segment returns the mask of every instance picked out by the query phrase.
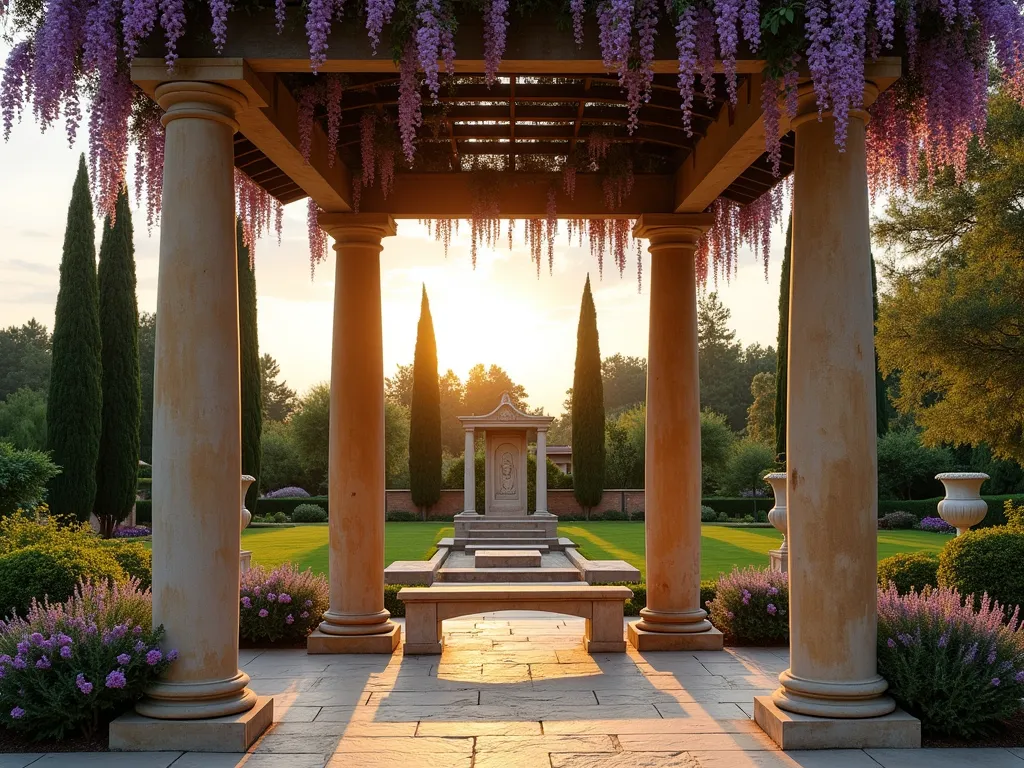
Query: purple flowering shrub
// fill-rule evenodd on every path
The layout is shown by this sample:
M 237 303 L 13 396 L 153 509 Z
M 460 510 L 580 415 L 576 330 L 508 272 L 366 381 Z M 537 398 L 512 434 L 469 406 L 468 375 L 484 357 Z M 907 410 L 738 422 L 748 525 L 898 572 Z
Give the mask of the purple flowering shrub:
M 293 564 L 287 563 L 270 570 L 256 564 L 241 577 L 240 605 L 240 636 L 250 642 L 288 642 L 295 643 L 303 641 L 320 622 L 329 605 L 329 592 L 326 578 L 309 570 L 301 571 Z
M 306 498 L 310 497 L 310 493 L 299 487 L 286 487 L 266 493 L 263 497 L 268 499 L 287 498 Z
M 1001 722 L 1021 711 L 1024 694 L 1024 653 L 1017 609 L 1008 617 L 1001 605 L 984 596 L 977 611 L 972 597 L 963 598 L 955 589 L 937 588 L 901 596 L 894 585 L 878 592 L 878 671 L 889 682 L 889 692 L 901 707 L 920 719 L 925 733 L 969 739 L 997 730 Z
M 955 533 L 956 529 L 940 517 L 926 517 L 921 520 L 919 526 L 921 530 L 926 531 L 940 533 Z
M 735 568 L 730 574 L 720 574 L 715 591 L 715 598 L 706 604 L 712 624 L 722 631 L 728 641 L 735 644 L 762 645 L 781 643 L 788 639 L 788 579 L 785 573 L 750 567 L 742 570 Z
M 61 739 L 74 730 L 92 734 L 102 720 L 114 716 L 140 698 L 144 689 L 156 681 L 178 654 L 173 650 L 165 653 L 160 647 L 164 628 L 151 628 L 151 595 L 133 579 L 113 586 L 105 582 L 81 583 L 70 598 L 62 603 L 34 602 L 25 617 L 0 622 L 0 724 L 36 739 Z
M 150 536 L 152 533 L 151 529 L 143 525 L 138 526 L 120 526 L 115 529 L 113 533 L 113 538 L 133 538 Z

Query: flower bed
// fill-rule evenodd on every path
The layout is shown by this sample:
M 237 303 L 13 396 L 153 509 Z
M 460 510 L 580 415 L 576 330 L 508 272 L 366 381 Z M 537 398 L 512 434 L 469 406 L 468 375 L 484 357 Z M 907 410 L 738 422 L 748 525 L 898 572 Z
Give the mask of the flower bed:
M 788 580 L 786 573 L 751 567 L 742 570 L 736 569 L 719 577 L 715 590 L 715 597 L 706 604 L 712 624 L 721 630 L 730 644 L 754 645 L 775 645 L 788 641 L 789 617 Z
M 313 574 L 311 568 L 301 572 L 294 564 L 289 563 L 270 570 L 256 564 L 242 575 L 240 601 L 240 637 L 253 644 L 279 643 L 284 644 L 295 644 L 303 641 L 320 622 L 329 604 L 329 593 L 327 581 L 323 576 Z
M 0 623 L 0 723 L 33 739 L 61 739 L 77 730 L 91 736 L 104 720 L 121 712 L 141 696 L 144 689 L 156 681 L 178 654 L 173 650 L 165 652 L 161 647 L 163 628 L 151 628 L 151 599 L 149 591 L 140 590 L 137 580 L 111 586 L 104 582 L 80 584 L 70 599 L 62 603 L 33 603 L 26 616 Z
M 120 526 L 115 529 L 113 533 L 113 538 L 137 538 L 151 536 L 153 531 L 148 527 L 141 524 L 137 526 Z
M 984 597 L 976 611 L 971 597 L 963 599 L 955 589 L 933 589 L 901 596 L 894 585 L 879 593 L 878 612 L 878 670 L 889 683 L 889 692 L 902 708 L 921 720 L 923 732 L 934 735 L 973 738 L 993 732 L 1005 720 L 1020 712 L 1024 695 L 1024 653 L 1016 610 L 1008 617 L 1000 605 Z
M 940 517 L 926 517 L 921 520 L 919 526 L 921 530 L 938 533 L 951 534 L 956 532 L 956 529 Z

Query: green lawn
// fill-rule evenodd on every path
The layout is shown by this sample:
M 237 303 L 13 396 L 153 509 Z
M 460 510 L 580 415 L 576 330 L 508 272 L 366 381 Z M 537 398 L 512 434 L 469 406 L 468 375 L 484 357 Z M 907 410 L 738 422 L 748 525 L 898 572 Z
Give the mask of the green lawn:
M 312 567 L 314 571 L 326 573 L 328 568 L 327 525 L 323 524 L 274 529 L 270 528 L 246 529 L 242 535 L 244 548 L 253 550 L 253 562 L 269 566 L 291 561 L 303 568 Z M 702 579 L 715 578 L 720 572 L 750 565 L 768 566 L 767 551 L 781 545 L 781 535 L 772 528 L 735 528 L 706 524 L 702 528 Z M 593 522 L 589 523 L 567 523 L 559 526 L 559 533 L 574 540 L 584 555 L 592 559 L 623 559 L 644 572 L 644 526 L 638 523 L 622 522 Z M 385 562 L 426 559 L 432 554 L 439 539 L 453 534 L 452 525 L 445 523 L 402 523 L 385 524 Z M 878 555 L 880 559 L 897 553 L 918 551 L 939 552 L 950 536 L 919 531 L 882 531 L 878 538 Z

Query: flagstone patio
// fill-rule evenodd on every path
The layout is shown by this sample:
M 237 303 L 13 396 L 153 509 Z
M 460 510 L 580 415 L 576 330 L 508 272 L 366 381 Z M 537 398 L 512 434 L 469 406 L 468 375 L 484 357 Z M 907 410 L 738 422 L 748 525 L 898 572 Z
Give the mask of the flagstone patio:
M 445 621 L 446 649 L 441 657 L 348 655 L 308 656 L 304 650 L 241 651 L 241 660 L 257 694 L 273 694 L 275 723 L 246 755 L 186 752 L 0 755 L 0 768 L 123 768 L 371 768 L 377 766 L 404 768 L 816 768 L 951 768 L 963 766 L 1024 768 L 1024 750 L 989 749 L 843 750 L 783 753 L 752 721 L 753 696 L 771 692 L 778 684 L 777 675 L 789 665 L 787 648 L 730 648 L 723 652 L 674 652 L 589 655 L 582 650 L 583 619 L 510 612 Z

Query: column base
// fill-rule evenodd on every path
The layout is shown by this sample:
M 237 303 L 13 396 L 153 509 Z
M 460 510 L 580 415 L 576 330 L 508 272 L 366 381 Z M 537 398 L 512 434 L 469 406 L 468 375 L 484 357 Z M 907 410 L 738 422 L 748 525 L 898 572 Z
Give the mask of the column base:
M 440 655 L 443 651 L 443 642 L 439 641 L 434 643 L 427 642 L 415 643 L 410 643 L 407 641 L 403 646 L 403 655 Z
M 252 551 L 242 550 L 240 552 L 240 573 L 245 573 L 249 571 L 251 566 Z
M 769 550 L 770 566 L 770 570 L 776 572 L 788 572 L 788 552 L 779 549 L 779 550 Z
M 780 709 L 771 696 L 759 696 L 754 698 L 754 719 L 758 726 L 783 750 L 895 748 L 919 748 L 921 744 L 921 725 L 918 719 L 899 709 L 881 717 L 857 718 L 816 717 L 793 713 Z
M 392 654 L 397 648 L 401 639 L 401 627 L 393 623 L 387 632 L 369 635 L 337 635 L 325 633 L 318 629 L 313 631 L 307 639 L 307 654 Z
M 639 651 L 721 651 L 724 646 L 724 639 L 721 631 L 713 627 L 707 630 L 696 632 L 655 632 L 640 628 L 640 621 L 629 623 L 627 631 L 629 644 Z
M 273 722 L 273 698 L 269 696 L 258 696 L 254 707 L 240 714 L 225 717 L 189 720 L 173 720 L 150 718 L 134 712 L 126 713 L 111 722 L 109 730 L 109 748 L 113 751 L 183 751 L 244 753 Z

